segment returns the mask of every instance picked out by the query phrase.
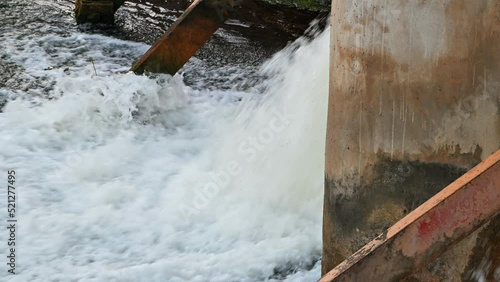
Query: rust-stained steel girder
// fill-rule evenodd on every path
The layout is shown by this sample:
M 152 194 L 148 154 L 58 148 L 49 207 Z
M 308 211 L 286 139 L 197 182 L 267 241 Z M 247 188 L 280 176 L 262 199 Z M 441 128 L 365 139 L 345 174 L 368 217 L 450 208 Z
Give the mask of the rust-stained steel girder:
M 479 228 L 493 220 L 499 220 L 500 210 L 500 150 L 475 167 L 395 224 L 384 233 L 361 249 L 322 277 L 318 282 L 359 281 L 400 281 L 424 267 L 441 255 L 456 243 L 460 241 Z
M 158 73 L 167 73 L 173 75 L 202 47 L 213 34 L 223 23 L 232 9 L 241 3 L 233 0 L 224 1 L 212 0 L 213 1 L 195 0 L 187 9 L 173 24 L 161 38 L 132 66 L 131 70 L 137 74 L 141 74 L 145 72 Z

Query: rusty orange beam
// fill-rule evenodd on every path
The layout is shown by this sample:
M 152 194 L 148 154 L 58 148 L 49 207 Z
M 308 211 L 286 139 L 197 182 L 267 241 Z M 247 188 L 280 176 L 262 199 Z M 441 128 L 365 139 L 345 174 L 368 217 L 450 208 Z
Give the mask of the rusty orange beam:
M 475 167 L 395 224 L 384 233 L 351 256 L 321 278 L 318 282 L 359 281 L 400 281 L 420 269 L 445 252 L 449 248 L 470 234 L 477 229 L 500 215 L 500 150 Z
M 227 16 L 229 11 L 232 7 L 229 1 L 214 3 L 216 1 L 210 1 L 195 0 L 188 8 L 173 24 L 162 37 L 132 66 L 131 70 L 137 74 L 141 74 L 145 72 L 158 73 L 167 73 L 173 75 L 196 53 L 222 24 Z M 223 5 L 220 3 L 228 3 Z

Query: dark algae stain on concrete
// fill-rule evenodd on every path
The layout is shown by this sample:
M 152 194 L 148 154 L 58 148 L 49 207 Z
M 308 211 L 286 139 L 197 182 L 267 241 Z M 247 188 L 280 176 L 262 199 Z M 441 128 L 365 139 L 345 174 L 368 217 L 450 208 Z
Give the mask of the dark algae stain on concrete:
M 406 162 L 385 160 L 374 165 L 374 170 L 376 174 L 375 180 L 371 183 L 353 187 L 354 194 L 342 194 L 343 188 L 338 181 L 326 178 L 326 191 L 337 191 L 335 196 L 326 195 L 331 199 L 328 217 L 334 222 L 334 229 L 330 235 L 337 238 L 342 238 L 348 249 L 340 251 L 344 258 L 375 238 L 398 220 L 430 198 L 468 170 L 468 169 L 447 164 L 433 163 L 425 163 L 417 161 Z

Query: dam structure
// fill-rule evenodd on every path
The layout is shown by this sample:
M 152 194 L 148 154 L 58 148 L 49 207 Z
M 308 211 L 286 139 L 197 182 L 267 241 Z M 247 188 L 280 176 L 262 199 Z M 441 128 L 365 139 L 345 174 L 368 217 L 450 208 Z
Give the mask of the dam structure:
M 2 281 L 83 281 L 220 282 L 457 281 L 500 282 L 500 0 L 301 0 L 59 0 L 2 0 L 0 11 L 0 169 L 4 174 L 2 245 Z

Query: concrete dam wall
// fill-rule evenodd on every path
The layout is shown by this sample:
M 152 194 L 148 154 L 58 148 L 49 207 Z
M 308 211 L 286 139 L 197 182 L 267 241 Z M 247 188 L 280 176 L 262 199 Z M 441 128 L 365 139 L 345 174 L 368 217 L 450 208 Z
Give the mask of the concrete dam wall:
M 356 1 L 341 0 L 332 2 L 331 26 L 330 87 L 326 150 L 323 239 L 323 274 L 327 272 L 457 178 L 500 148 L 500 0 L 456 0 L 436 1 L 370 0 Z M 455 259 L 465 261 L 469 259 L 466 255 Z

